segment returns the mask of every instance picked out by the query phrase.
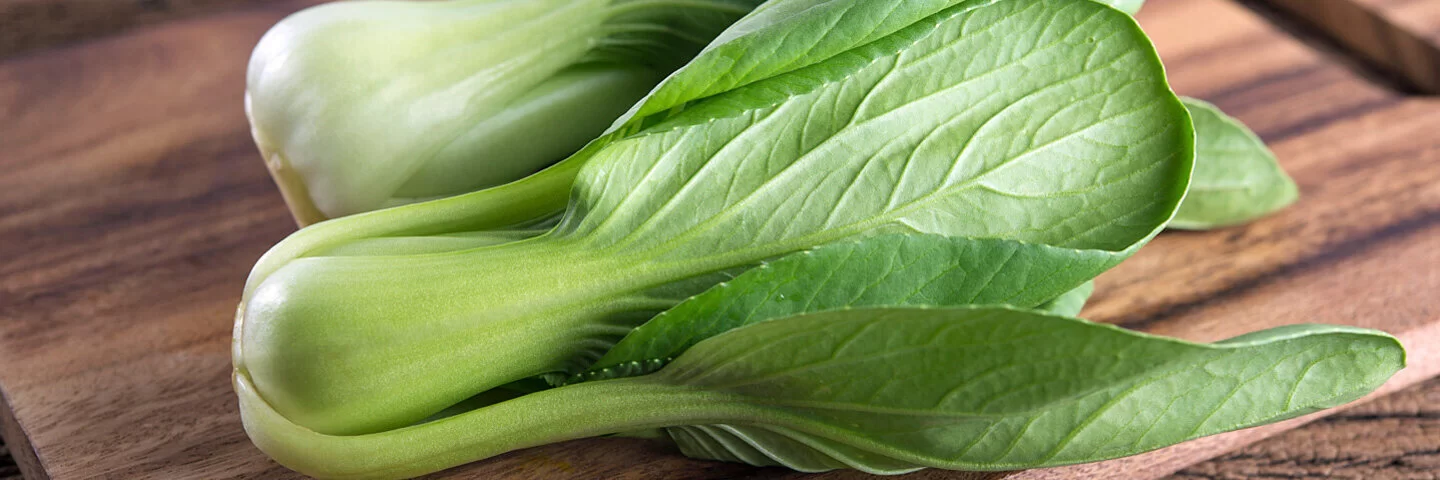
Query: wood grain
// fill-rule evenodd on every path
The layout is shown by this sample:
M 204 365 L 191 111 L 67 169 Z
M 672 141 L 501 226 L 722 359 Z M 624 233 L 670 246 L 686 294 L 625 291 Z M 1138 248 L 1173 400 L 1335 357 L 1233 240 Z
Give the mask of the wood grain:
M 288 2 L 136 29 L 123 35 L 0 61 L 0 217 L 0 245 L 17 254 L 0 257 L 0 389 L 16 427 L 4 432 L 11 443 L 26 442 L 38 453 L 27 474 L 55 478 L 296 478 L 255 450 L 240 428 L 229 380 L 230 318 L 248 268 L 265 249 L 294 228 L 253 148 L 240 106 L 245 58 L 262 31 L 300 2 Z M 1236 5 L 1221 0 L 1154 0 L 1142 17 L 1170 68 L 1177 92 L 1211 100 L 1258 129 L 1300 183 L 1304 197 L 1294 208 L 1246 227 L 1215 232 L 1166 234 L 1103 280 L 1089 317 L 1196 340 L 1211 340 L 1283 323 L 1324 322 L 1372 326 L 1398 333 L 1412 349 L 1412 365 L 1386 389 L 1413 384 L 1438 373 L 1433 345 L 1440 339 L 1439 259 L 1427 242 L 1440 228 L 1440 140 L 1428 134 L 1440 126 L 1440 110 L 1431 102 L 1407 99 L 1365 82 Z M 801 478 L 788 471 L 684 459 L 667 446 L 637 440 L 591 439 L 519 451 L 439 474 L 434 478 Z M 1155 478 L 1301 424 L 1305 420 L 1209 438 L 1123 461 L 1015 474 L 1013 478 Z M 1000 475 L 924 472 L 906 478 L 993 478 Z M 853 471 L 804 478 L 861 478 Z
M 1440 378 L 1319 420 L 1306 427 L 1282 434 L 1272 439 L 1185 469 L 1167 480 L 1237 480 L 1251 478 L 1321 479 L 1325 478 L 1434 480 L 1440 477 Z
M 56 478 L 127 477 L 164 471 L 160 465 L 199 464 L 190 470 L 204 476 L 207 458 L 226 459 L 215 473 L 255 474 L 279 468 L 256 454 L 234 422 L 234 394 L 228 391 L 227 328 L 220 319 L 230 316 L 244 273 L 265 248 L 294 229 L 255 155 L 240 106 L 246 53 L 266 28 L 296 6 L 279 6 L 176 23 L 41 55 L 19 57 L 0 65 L 1 161 L 7 174 L 0 177 L 0 241 L 8 252 L 0 266 L 0 387 L 49 475 Z
M 213 12 L 249 6 L 275 0 L 6 0 L 0 3 L 0 58 L 42 48 L 115 33 L 126 29 Z
M 1165 480 L 1239 480 L 1258 477 L 1304 479 L 1340 478 L 1433 480 L 1440 477 L 1440 377 L 1395 394 L 1384 396 L 1346 411 L 1319 419 L 1313 423 L 1234 452 L 1186 468 Z M 0 480 L 22 480 L 19 470 L 0 443 Z
M 1287 13 L 1326 32 L 1332 39 L 1376 66 L 1398 76 L 1418 90 L 1431 94 L 1440 94 L 1440 2 L 1425 0 L 1263 0 Z

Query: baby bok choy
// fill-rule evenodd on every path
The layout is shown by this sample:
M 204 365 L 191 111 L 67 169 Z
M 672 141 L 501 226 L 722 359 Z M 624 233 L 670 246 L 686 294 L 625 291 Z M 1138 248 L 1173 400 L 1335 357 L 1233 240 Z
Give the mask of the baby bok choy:
M 890 34 L 909 23 L 934 13 L 955 0 L 908 2 L 901 9 L 892 8 L 891 3 L 859 0 L 812 2 L 788 0 L 763 3 L 754 13 L 740 20 L 668 78 L 626 114 L 597 143 L 633 132 L 644 124 L 693 101 L 779 74 L 797 70 Z M 405 206 L 370 212 L 342 222 L 333 222 L 300 231 L 271 250 L 256 267 L 246 291 L 252 290 L 256 281 L 291 260 L 305 256 L 353 254 L 364 252 L 437 252 L 533 237 L 548 229 L 566 208 L 573 179 L 590 155 L 575 155 L 551 168 L 509 184 L 431 202 L 422 207 Z M 1231 172 L 1243 172 L 1249 169 L 1209 168 L 1201 176 L 1223 182 Z M 1139 8 L 1141 1 L 1109 0 L 1102 2 L 1131 13 Z M 1199 145 L 1215 145 L 1206 132 L 1199 132 Z M 1222 141 L 1233 148 L 1206 150 L 1233 154 L 1236 141 Z M 1268 155 L 1261 144 L 1259 154 L 1247 154 L 1250 159 Z M 781 52 L 788 55 L 773 55 L 764 52 Z
M 239 314 L 237 365 L 271 406 L 295 423 L 321 433 L 341 435 L 372 433 L 410 425 L 470 396 L 522 378 L 553 372 L 579 373 L 635 325 L 761 261 L 833 242 L 887 233 L 919 233 L 1018 240 L 1102 256 L 1057 296 L 1118 262 L 1159 231 L 1177 208 L 1189 177 L 1193 139 L 1185 108 L 1169 90 L 1149 42 L 1128 17 L 1095 3 L 1058 1 L 965 2 L 923 17 L 868 43 L 835 52 L 811 65 L 705 97 L 633 133 L 589 146 L 564 219 L 552 231 L 528 240 L 431 254 L 320 256 L 296 259 L 257 279 Z
M 1375 388 L 1405 363 L 1396 340 L 1376 331 L 1326 326 L 1289 326 L 1208 345 L 1162 338 L 1074 319 L 1094 277 L 1130 256 L 1172 221 L 1190 184 L 1196 134 L 1185 105 L 1170 91 L 1156 53 L 1131 17 L 1110 7 L 1085 0 L 772 0 L 754 9 L 637 102 L 605 132 L 559 164 L 513 183 L 460 196 L 345 217 L 302 230 L 265 255 L 252 271 L 235 321 L 234 380 L 247 433 L 264 452 L 298 472 L 329 478 L 395 478 L 418 475 L 530 446 L 611 433 L 661 429 L 689 456 L 815 471 L 843 468 L 895 474 L 925 467 L 990 470 L 1062 465 L 1131 455 L 1197 437 L 1284 419 L 1351 400 Z M 539 376 L 558 386 L 526 390 L 514 386 Z
M 452 0 L 437 2 L 373 0 L 325 4 L 302 11 L 280 22 L 261 39 L 250 61 L 247 83 L 247 108 L 257 145 L 298 221 L 303 224 L 404 203 L 468 192 L 518 179 L 568 156 L 599 134 L 672 70 L 682 65 L 724 28 L 751 9 L 760 0 Z
M 777 312 L 769 298 L 741 294 L 732 304 L 782 316 L 704 335 L 655 373 L 605 371 L 604 380 L 585 381 L 531 394 L 423 424 L 370 434 L 342 436 L 320 434 L 294 423 L 262 401 L 248 377 L 235 378 L 247 429 L 257 444 L 287 466 L 312 475 L 339 478 L 391 478 L 421 474 L 519 448 L 618 431 L 662 427 L 688 456 L 812 471 L 849 468 L 887 475 L 929 467 L 971 470 L 1030 468 L 1095 461 L 1143 452 L 1200 436 L 1281 420 L 1353 400 L 1380 385 L 1404 364 L 1403 351 L 1392 337 L 1362 329 L 1326 326 L 1288 326 L 1205 345 L 1146 335 L 1062 316 L 1001 306 L 903 306 L 826 309 L 847 301 Z M 843 270 L 872 272 L 866 277 L 840 276 L 839 284 L 859 285 L 872 296 L 899 298 L 909 280 L 894 270 L 865 268 L 892 259 L 897 251 L 949 253 L 957 260 L 995 248 L 1023 248 L 1020 242 L 921 238 L 899 248 L 867 241 L 789 260 L 788 272 Z M 824 285 L 784 280 L 789 276 L 745 274 L 730 284 L 740 291 L 786 290 L 808 299 L 835 299 Z M 1023 285 L 1028 272 L 1009 270 L 1009 263 L 985 268 L 968 283 L 979 295 Z M 717 325 L 731 322 L 733 309 L 676 308 L 671 324 Z
M 693 102 L 781 74 L 800 70 L 880 39 L 937 12 L 963 2 L 956 0 L 907 1 L 897 6 L 894 2 L 861 0 L 774 0 L 764 3 L 722 33 L 687 64 L 671 74 L 591 145 L 595 147 L 632 133 Z M 364 252 L 416 253 L 454 250 L 532 237 L 548 229 L 567 208 L 574 177 L 593 155 L 582 152 L 538 173 L 507 184 L 449 198 L 373 211 L 301 230 L 272 249 L 257 263 L 246 286 L 247 296 L 262 279 L 290 261 L 307 256 L 353 254 Z M 1133 14 L 1141 2 L 1125 0 L 1100 1 Z

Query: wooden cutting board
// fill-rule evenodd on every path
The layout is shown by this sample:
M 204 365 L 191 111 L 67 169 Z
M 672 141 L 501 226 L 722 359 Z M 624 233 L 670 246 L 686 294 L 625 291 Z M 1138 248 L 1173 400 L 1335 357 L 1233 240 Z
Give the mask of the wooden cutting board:
M 1440 3 L 1432 0 L 1269 0 L 1269 4 L 1306 24 L 1324 31 L 1331 40 L 1359 54 L 1370 65 L 1395 76 L 1404 88 L 1432 94 L 1440 93 Z
M 269 2 L 259 6 L 216 0 L 188 2 L 207 12 L 176 20 L 131 11 L 120 1 L 112 14 L 87 10 L 95 19 L 118 18 L 128 11 L 149 25 L 57 48 L 23 44 L 28 52 L 0 60 L 0 252 L 0 428 L 30 478 L 295 478 L 254 448 L 241 430 L 229 381 L 231 316 L 247 271 L 263 251 L 294 228 L 255 151 L 240 107 L 247 53 L 265 29 L 304 1 Z M 1305 322 L 1349 324 L 1382 329 L 1400 336 L 1410 350 L 1410 365 L 1380 392 L 1391 392 L 1440 373 L 1440 135 L 1440 102 L 1396 93 L 1280 30 L 1243 7 L 1225 0 L 1154 0 L 1140 18 L 1165 57 L 1177 92 L 1210 100 L 1251 125 L 1270 143 L 1302 189 L 1303 199 L 1293 208 L 1245 227 L 1202 233 L 1168 233 L 1102 280 L 1085 316 L 1151 332 L 1198 340 L 1214 340 L 1272 326 Z M 635 440 L 595 439 L 524 450 L 442 473 L 435 478 L 865 478 L 854 471 L 808 476 L 781 470 L 688 460 L 667 447 Z M 1304 423 L 1314 417 L 1218 436 L 1127 459 L 1082 466 L 1004 474 L 923 471 L 905 478 L 1154 478 Z M 21 0 L 39 6 L 51 0 Z

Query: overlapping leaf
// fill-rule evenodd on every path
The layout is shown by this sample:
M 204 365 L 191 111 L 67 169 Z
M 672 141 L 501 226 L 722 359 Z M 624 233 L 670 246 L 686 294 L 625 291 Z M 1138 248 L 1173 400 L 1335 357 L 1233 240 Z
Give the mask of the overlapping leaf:
M 701 342 L 645 381 L 704 391 L 730 415 L 710 427 L 689 427 L 671 434 L 688 455 L 760 464 L 776 464 L 807 471 L 852 468 L 879 473 L 896 473 L 923 467 L 974 470 L 1030 468 L 1087 462 L 1136 454 L 1202 436 L 1282 420 L 1354 400 L 1377 387 L 1404 365 L 1404 351 L 1393 337 L 1363 329 L 1316 325 L 1284 327 L 1209 345 L 1189 343 L 1063 317 L 997 307 L 937 309 L 899 308 L 824 312 L 750 325 Z
M 1250 130 L 1209 103 L 1186 98 L 1185 103 L 1193 118 L 1197 139 L 1196 164 L 1190 190 L 1170 226 L 1181 229 L 1206 229 L 1241 224 L 1274 212 L 1294 203 L 1298 197 L 1298 189 L 1263 142 Z
M 955 7 L 831 60 L 708 98 L 638 135 L 617 141 L 592 157 L 577 181 L 573 210 L 559 228 L 559 236 L 584 237 L 595 247 L 666 251 L 661 255 L 693 259 L 698 252 L 755 251 L 781 253 L 868 232 L 883 231 L 1013 239 L 1059 246 L 1124 251 L 1147 239 L 1170 216 L 1183 191 L 1192 149 L 1187 117 L 1170 92 L 1148 41 L 1132 21 L 1086 2 L 1009 1 L 978 9 Z
M 726 283 L 679 304 L 632 331 L 591 368 L 591 377 L 625 376 L 653 370 L 701 340 L 741 326 L 798 314 L 837 309 L 894 305 L 944 306 L 999 304 L 1033 307 L 1062 295 L 1113 265 L 1114 257 L 1106 252 L 1067 249 L 1012 241 L 924 235 L 886 235 L 855 242 L 830 245 L 793 255 L 751 270 Z M 1067 311 L 1076 310 L 1071 299 L 1051 308 Z

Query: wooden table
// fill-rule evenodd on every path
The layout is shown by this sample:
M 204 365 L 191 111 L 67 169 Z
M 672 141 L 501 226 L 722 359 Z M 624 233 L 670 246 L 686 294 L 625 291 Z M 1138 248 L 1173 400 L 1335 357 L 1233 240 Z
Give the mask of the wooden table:
M 247 270 L 264 250 L 294 229 L 254 150 L 240 106 L 245 59 L 266 27 L 308 0 L 249 2 L 242 0 L 11 0 L 0 5 L 0 174 L 0 427 L 23 472 L 33 478 L 290 478 L 294 475 L 265 458 L 242 434 L 229 381 L 230 318 Z M 1399 335 L 1411 350 L 1411 366 L 1387 385 L 1378 400 L 1281 424 L 1213 437 L 1129 459 L 1069 468 L 1020 472 L 1010 478 L 1243 478 L 1253 476 L 1383 478 L 1435 478 L 1440 468 L 1440 381 L 1426 381 L 1440 373 L 1440 139 L 1440 101 L 1397 92 L 1390 83 L 1423 91 L 1423 69 L 1390 69 L 1349 32 L 1319 14 L 1299 17 L 1334 32 L 1338 46 L 1317 49 L 1229 0 L 1153 0 L 1140 19 L 1161 49 L 1177 92 L 1210 100 L 1253 126 L 1269 142 L 1302 188 L 1303 200 L 1290 210 L 1244 227 L 1205 233 L 1166 233 L 1135 258 L 1105 276 L 1084 316 L 1162 334 L 1206 341 L 1289 322 L 1327 322 L 1382 328 Z M 637 441 L 607 439 L 529 449 L 443 473 L 441 478 L 546 477 L 579 478 L 863 478 L 852 471 L 806 476 L 779 470 L 688 460 L 665 448 Z M 1395 58 L 1428 58 L 1425 48 L 1440 42 L 1440 1 L 1322 0 L 1302 4 L 1273 0 L 1283 8 L 1360 8 L 1378 31 L 1418 41 Z M 1004 476 L 925 471 L 904 478 L 994 478 Z M 1393 73 L 1361 73 L 1370 66 Z M 0 465 L 0 479 L 16 471 Z

